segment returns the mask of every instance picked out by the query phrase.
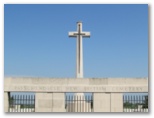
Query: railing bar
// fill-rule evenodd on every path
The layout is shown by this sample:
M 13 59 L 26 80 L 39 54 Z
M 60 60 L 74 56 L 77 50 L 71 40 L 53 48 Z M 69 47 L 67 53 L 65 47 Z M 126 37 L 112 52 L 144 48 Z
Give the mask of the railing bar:
M 65 107 L 67 113 L 67 96 L 65 92 Z
M 27 108 L 28 108 L 28 112 L 30 112 L 30 95 L 27 95 L 28 99 L 28 103 Z
M 133 109 L 133 105 L 132 94 L 131 97 L 131 111 Z
M 80 96 L 80 113 L 81 111 L 81 94 Z
M 17 113 L 18 112 L 21 110 L 18 108 L 19 106 L 19 94 L 17 97 Z
M 84 94 L 82 97 L 82 104 L 81 102 L 82 106 L 82 112 L 84 112 Z
M 30 112 L 32 112 L 32 95 L 30 95 Z
M 77 113 L 78 111 L 78 96 L 76 96 L 77 98 Z
M 139 94 L 139 104 L 140 108 L 139 106 L 139 112 L 141 112 L 141 107 L 140 109 L 141 105 L 141 97 L 140 99 L 141 96 Z
M 87 105 L 88 109 L 87 107 L 87 112 L 90 112 L 90 106 L 88 106 L 92 103 L 90 101 L 90 97 L 91 96 L 87 95 L 87 99 L 88 103 Z
M 27 105 L 28 107 L 28 96 L 26 94 L 26 112 L 28 112 Z
M 86 102 L 85 109 L 87 113 L 87 102 L 88 104 L 87 99 L 87 94 L 85 97 Z
M 145 103 L 145 107 L 142 107 L 143 111 L 144 112 L 145 112 L 146 106 L 146 101 Z M 142 106 L 144 103 L 143 94 L 142 97 Z
M 20 95 L 20 112 L 22 112 L 22 95 Z
M 69 113 L 70 111 L 70 94 L 69 96 Z
M 89 98 L 91 98 L 90 103 L 90 107 L 92 113 L 92 96 Z
M 76 105 L 76 101 L 75 100 L 76 100 L 76 96 L 73 96 L 74 100 L 73 103 L 74 105 L 74 110 L 72 111 L 76 112 L 76 108 L 75 110 Z
M 33 102 L 34 100 L 34 113 L 35 111 L 35 95 L 32 97 L 34 97 Z
M 72 105 L 73 99 L 73 94 L 71 97 L 71 113 L 73 110 L 73 103 Z
M 137 108 L 137 113 L 138 111 L 138 96 L 136 94 L 136 98 Z

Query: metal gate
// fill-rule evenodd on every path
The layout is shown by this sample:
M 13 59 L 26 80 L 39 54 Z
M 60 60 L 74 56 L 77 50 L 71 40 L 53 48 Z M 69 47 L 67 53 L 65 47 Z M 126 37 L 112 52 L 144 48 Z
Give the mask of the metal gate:
M 35 95 L 27 95 L 25 94 L 21 95 L 15 94 L 13 94 L 9 96 L 9 112 L 35 112 Z
M 124 95 L 123 98 L 123 112 L 148 112 L 148 95 Z

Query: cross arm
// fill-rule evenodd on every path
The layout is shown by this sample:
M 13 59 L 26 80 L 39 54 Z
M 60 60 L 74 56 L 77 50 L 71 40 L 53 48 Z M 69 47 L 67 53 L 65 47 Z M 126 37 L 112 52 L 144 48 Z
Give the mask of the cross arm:
M 90 32 L 82 32 L 81 36 L 82 35 L 84 37 L 90 37 Z
M 78 35 L 75 35 L 79 32 L 70 32 L 68 33 L 69 37 L 76 37 Z

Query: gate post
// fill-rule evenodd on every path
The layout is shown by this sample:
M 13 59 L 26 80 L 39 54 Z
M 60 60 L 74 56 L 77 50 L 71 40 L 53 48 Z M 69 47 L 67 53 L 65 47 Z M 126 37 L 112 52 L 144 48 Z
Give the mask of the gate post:
M 52 93 L 36 93 L 35 96 L 35 112 L 52 112 L 52 103 L 53 105 L 52 100 Z
M 53 93 L 53 96 L 52 101 L 53 105 L 52 112 L 66 112 L 65 105 L 65 93 Z
M 111 112 L 123 112 L 123 93 L 111 93 Z
M 110 93 L 93 93 L 93 111 L 96 112 L 110 112 L 111 111 L 110 108 L 110 103 L 111 105 L 110 100 Z
M 9 100 L 10 92 L 4 92 L 4 112 L 9 112 Z
M 36 93 L 35 98 L 35 112 L 66 112 L 65 107 L 65 97 L 64 93 Z

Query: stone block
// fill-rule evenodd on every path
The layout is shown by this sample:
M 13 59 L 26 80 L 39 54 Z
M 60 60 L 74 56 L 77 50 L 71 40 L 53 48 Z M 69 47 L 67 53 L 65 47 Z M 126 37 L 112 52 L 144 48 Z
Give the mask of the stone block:
M 11 93 L 7 92 L 4 92 L 4 112 L 9 112 L 9 94 Z
M 52 97 L 53 97 L 52 93 L 36 93 L 35 98 L 35 112 L 52 112 L 52 104 L 53 106 L 52 101 Z
M 94 112 L 110 112 L 110 103 L 111 105 L 110 100 L 110 93 L 94 93 L 93 96 L 93 108 Z
M 53 107 L 52 112 L 66 112 L 65 105 L 65 94 L 63 93 L 53 93 L 52 104 L 53 102 Z
M 123 93 L 111 93 L 111 112 L 123 112 Z

